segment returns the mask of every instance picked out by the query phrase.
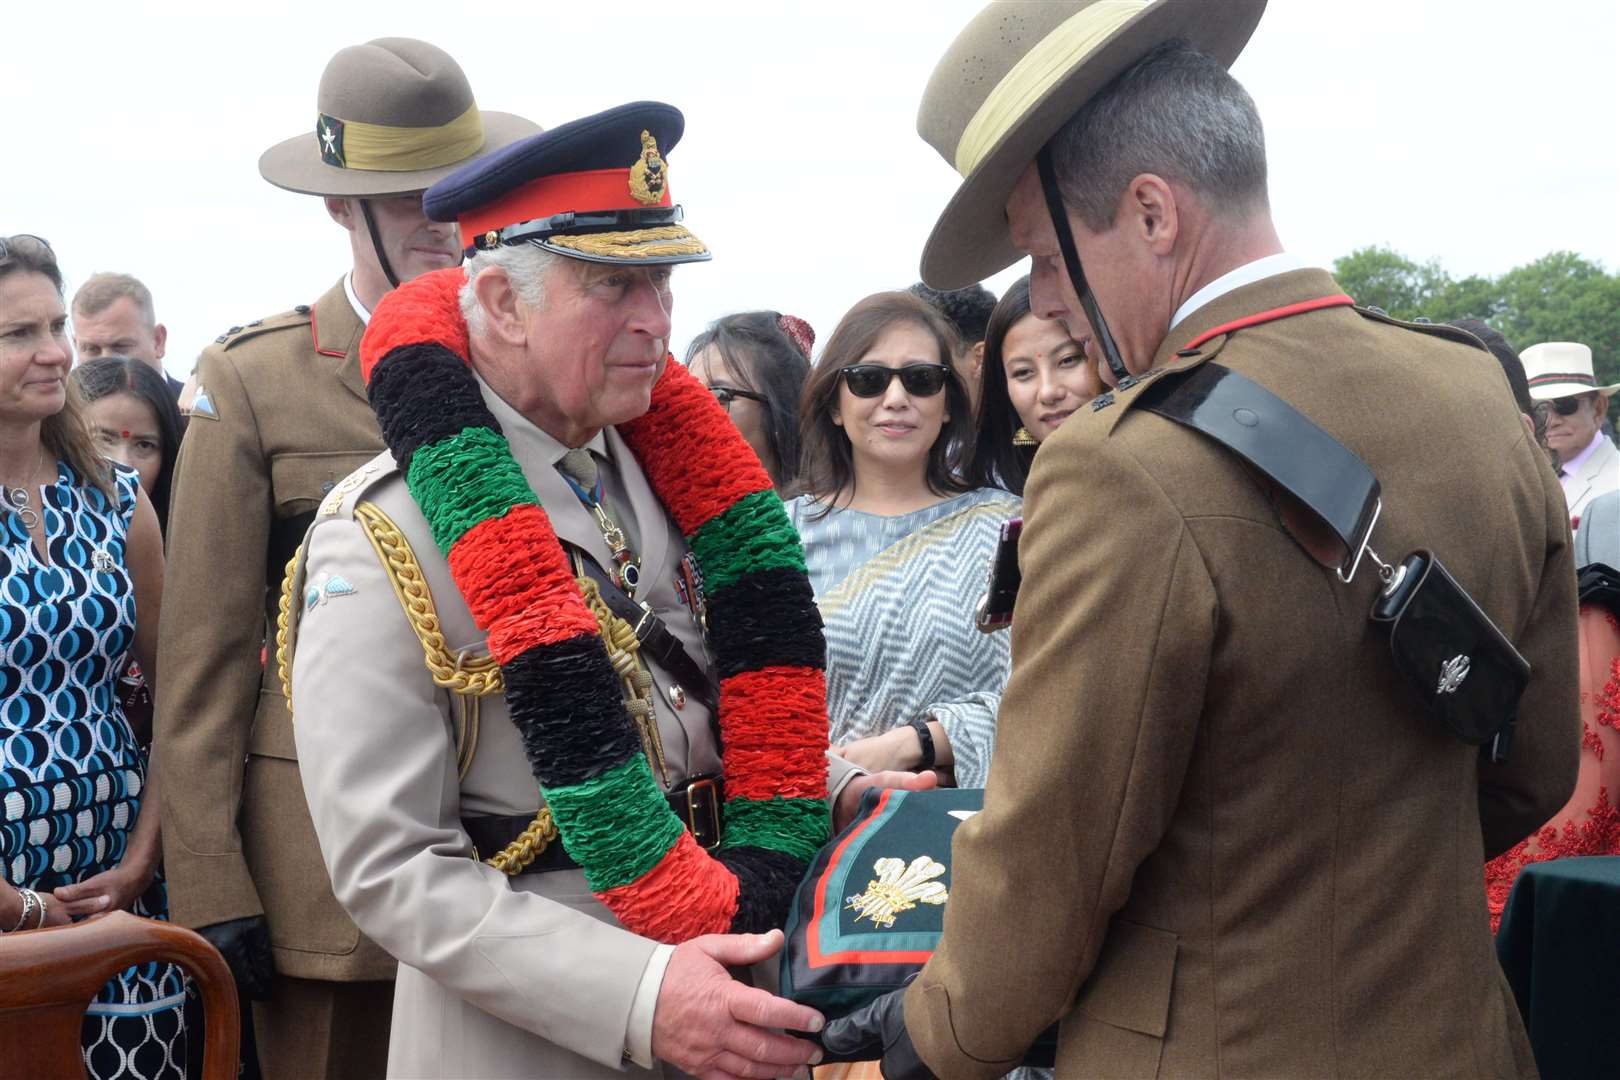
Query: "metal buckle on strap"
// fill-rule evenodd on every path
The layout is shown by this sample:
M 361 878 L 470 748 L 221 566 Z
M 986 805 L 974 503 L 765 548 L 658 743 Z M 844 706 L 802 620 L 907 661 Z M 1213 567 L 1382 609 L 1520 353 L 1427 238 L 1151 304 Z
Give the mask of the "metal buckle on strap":
M 700 778 L 689 781 L 685 789 L 686 803 L 685 824 L 693 836 L 705 850 L 711 851 L 718 847 L 722 836 L 722 824 L 720 790 L 718 782 L 711 778 Z M 707 832 L 699 823 L 699 799 L 697 793 L 701 791 L 707 792 Z M 711 842 L 704 843 L 705 835 L 712 838 Z
M 1374 502 L 1374 507 L 1365 528 L 1362 532 L 1356 545 L 1346 553 L 1345 562 L 1349 563 L 1348 572 L 1342 563 L 1335 571 L 1340 581 L 1348 585 L 1354 577 L 1364 554 L 1369 551 L 1370 538 L 1381 513 L 1382 502 L 1380 497 Z

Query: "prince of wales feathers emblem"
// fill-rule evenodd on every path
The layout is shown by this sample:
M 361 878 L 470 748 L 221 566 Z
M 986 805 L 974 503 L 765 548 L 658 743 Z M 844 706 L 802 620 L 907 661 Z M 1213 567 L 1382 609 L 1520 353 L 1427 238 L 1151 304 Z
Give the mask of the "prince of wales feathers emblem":
M 858 911 L 856 919 L 869 918 L 873 923 L 886 929 L 893 926 L 898 915 L 915 908 L 918 903 L 941 905 L 946 902 L 948 894 L 945 884 L 932 880 L 944 874 L 946 868 L 929 856 L 923 855 L 913 860 L 908 866 L 898 858 L 880 858 L 873 866 L 878 877 L 869 881 L 866 891 L 848 898 L 846 907 Z

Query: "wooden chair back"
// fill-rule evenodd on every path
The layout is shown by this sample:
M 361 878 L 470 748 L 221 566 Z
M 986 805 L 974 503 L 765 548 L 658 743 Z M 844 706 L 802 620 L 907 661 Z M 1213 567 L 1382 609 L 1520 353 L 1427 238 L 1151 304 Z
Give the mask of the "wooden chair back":
M 166 922 L 142 918 L 122 911 L 74 925 L 0 935 L 0 1061 L 7 1072 L 15 1066 L 42 1080 L 84 1080 L 86 1073 L 81 1047 L 81 1030 L 86 1008 L 107 981 L 128 967 L 153 961 L 179 964 L 198 981 L 205 1011 L 205 1051 L 202 1080 L 232 1080 L 237 1075 L 240 1022 L 233 978 L 218 951 L 198 934 Z

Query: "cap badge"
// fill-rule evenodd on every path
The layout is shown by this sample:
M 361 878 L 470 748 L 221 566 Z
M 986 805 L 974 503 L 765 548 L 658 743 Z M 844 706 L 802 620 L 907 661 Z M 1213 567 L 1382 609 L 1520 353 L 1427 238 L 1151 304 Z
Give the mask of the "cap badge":
M 343 146 L 344 121 L 326 114 L 319 114 L 316 132 L 319 141 L 321 158 L 325 164 L 341 168 L 347 167 Z
M 668 168 L 659 153 L 655 138 L 645 129 L 641 134 L 642 149 L 640 156 L 631 168 L 629 180 L 629 191 L 636 200 L 646 205 L 656 205 L 664 199 Z

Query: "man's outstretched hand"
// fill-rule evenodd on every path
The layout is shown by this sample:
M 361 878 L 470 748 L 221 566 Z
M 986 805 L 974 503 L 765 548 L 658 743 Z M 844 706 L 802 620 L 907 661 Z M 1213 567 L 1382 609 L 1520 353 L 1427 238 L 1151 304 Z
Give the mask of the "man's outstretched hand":
M 737 1078 L 808 1077 L 808 1066 L 821 1061 L 822 1053 L 814 1044 L 771 1029 L 820 1032 L 824 1020 L 818 1012 L 734 980 L 726 968 L 752 965 L 775 956 L 784 941 L 780 930 L 761 935 L 705 935 L 675 947 L 659 989 L 653 1022 L 652 1049 L 655 1057 L 704 1080 L 733 1080 Z
M 933 770 L 917 773 L 891 770 L 853 776 L 839 793 L 833 813 L 833 831 L 835 835 L 848 826 L 858 811 L 862 794 L 872 788 L 891 788 L 914 791 L 928 790 L 938 786 L 938 776 Z

